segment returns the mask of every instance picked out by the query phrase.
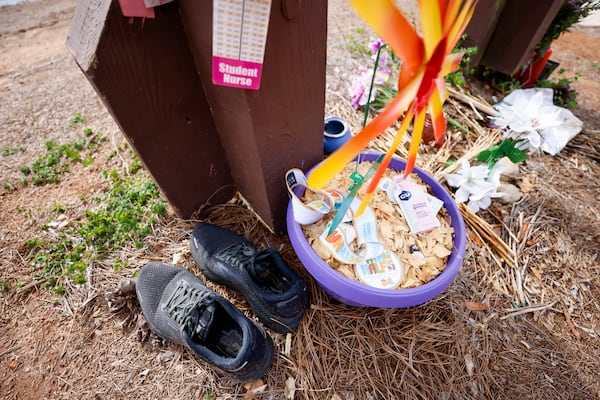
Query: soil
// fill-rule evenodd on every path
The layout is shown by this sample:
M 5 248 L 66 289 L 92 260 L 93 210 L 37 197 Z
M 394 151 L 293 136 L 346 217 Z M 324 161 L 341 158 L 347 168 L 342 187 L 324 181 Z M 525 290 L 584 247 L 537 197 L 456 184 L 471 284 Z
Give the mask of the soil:
M 330 300 L 312 283 L 313 305 L 296 337 L 291 339 L 292 354 L 284 352 L 290 338 L 274 336 L 278 352 L 271 375 L 266 377 L 267 390 L 256 398 L 285 398 L 286 377 L 296 378 L 296 398 L 358 399 L 363 398 L 386 398 L 394 389 L 375 382 L 360 377 L 351 362 L 395 379 L 409 397 L 426 398 L 436 391 L 443 398 L 600 398 L 600 384 L 596 376 L 600 365 L 600 265 L 598 261 L 600 222 L 597 200 L 600 194 L 599 153 L 578 152 L 598 137 L 600 126 L 600 31 L 593 27 L 567 33 L 554 43 L 552 59 L 560 62 L 566 76 L 580 75 L 575 84 L 579 104 L 573 112 L 584 122 L 584 135 L 557 157 L 541 156 L 527 163 L 526 172 L 533 184 L 522 201 L 513 206 L 496 207 L 484 215 L 519 250 L 520 270 L 506 272 L 506 285 L 496 284 L 505 272 L 493 262 L 494 258 L 473 239 L 470 243 L 464 269 L 453 288 L 439 300 L 419 310 L 357 313 Z M 0 399 L 237 398 L 253 398 L 243 386 L 224 379 L 182 348 L 165 344 L 145 330 L 134 298 L 119 312 L 111 312 L 103 295 L 115 289 L 122 277 L 132 277 L 133 270 L 113 271 L 109 265 L 92 265 L 88 284 L 68 287 L 68 296 L 53 295 L 36 279 L 27 262 L 27 241 L 40 235 L 40 225 L 52 218 L 55 205 L 65 206 L 67 218 L 85 207 L 81 199 L 108 189 L 102 171 L 125 168 L 132 155 L 121 132 L 66 49 L 65 43 L 76 0 L 38 0 L 0 8 L 0 149 L 24 147 L 12 155 L 0 155 L 0 182 L 16 184 L 17 190 L 0 189 Z M 67 123 L 76 112 L 85 117 L 84 126 L 109 138 L 98 150 L 95 163 L 87 168 L 75 166 L 57 185 L 19 186 L 20 168 L 31 163 L 49 140 L 62 143 L 82 138 L 82 126 L 69 127 Z M 346 86 L 359 65 L 356 57 L 348 56 L 347 44 L 358 39 L 356 29 L 365 25 L 350 12 L 346 2 L 330 1 L 329 51 L 327 95 L 328 113 L 348 107 Z M 153 260 L 184 259 L 183 266 L 191 266 L 186 240 L 194 221 L 182 221 L 170 212 L 143 249 L 128 249 L 131 265 L 138 266 Z M 382 320 L 394 320 L 401 338 L 392 337 L 383 348 L 362 347 L 360 355 L 340 346 L 342 335 L 358 345 L 391 332 L 375 325 Z M 529 305 L 546 307 L 505 318 L 517 308 L 515 291 L 520 284 L 528 287 Z M 433 379 L 426 374 L 426 365 L 442 364 L 436 371 L 454 371 L 457 375 Z M 431 350 L 413 347 L 427 342 L 428 334 L 438 342 Z M 469 301 L 485 305 L 486 312 L 469 309 Z M 336 340 L 319 337 L 320 330 L 332 330 Z M 281 246 L 286 247 L 286 238 L 270 238 Z M 226 292 L 241 307 L 245 306 L 235 294 Z M 292 253 L 286 258 L 300 269 Z M 359 319 L 367 321 L 365 326 L 354 325 Z M 410 385 L 410 376 L 422 383 Z M 516 240 L 505 232 L 511 227 Z M 428 322 L 429 330 L 416 329 Z

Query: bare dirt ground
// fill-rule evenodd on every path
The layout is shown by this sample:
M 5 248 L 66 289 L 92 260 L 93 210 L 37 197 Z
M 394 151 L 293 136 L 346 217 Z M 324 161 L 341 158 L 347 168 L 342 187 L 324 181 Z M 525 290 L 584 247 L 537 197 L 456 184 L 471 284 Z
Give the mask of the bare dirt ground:
M 102 171 L 124 168 L 132 158 L 122 134 L 64 47 L 76 0 L 43 0 L 0 8 L 0 149 L 23 147 L 25 151 L 0 157 L 0 182 L 19 182 L 21 168 L 43 152 L 47 140 L 63 143 L 82 137 L 81 126 L 68 128 L 67 121 L 77 112 L 85 117 L 85 126 L 103 133 L 110 139 L 99 147 L 95 163 L 87 168 L 75 166 L 58 184 L 0 190 L 0 399 L 102 399 L 155 398 L 168 399 L 289 398 L 291 378 L 297 399 L 487 398 L 600 399 L 600 264 L 597 257 L 600 243 L 600 170 L 597 141 L 600 124 L 600 40 L 597 29 L 589 28 L 566 34 L 554 44 L 554 57 L 569 74 L 579 72 L 581 76 L 574 84 L 580 102 L 574 113 L 584 121 L 584 131 L 558 157 L 538 156 L 527 162 L 522 171 L 529 181 L 523 200 L 513 205 L 494 207 L 483 216 L 517 252 L 518 267 L 510 268 L 471 234 L 464 265 L 456 281 L 442 296 L 423 306 L 407 310 L 357 310 L 331 300 L 311 281 L 312 304 L 297 334 L 286 337 L 272 333 L 278 353 L 265 379 L 266 390 L 253 396 L 243 387 L 208 369 L 187 350 L 151 338 L 141 324 L 136 300 L 130 298 L 124 310 L 111 313 L 103 296 L 145 262 L 179 260 L 182 266 L 194 269 L 186 243 L 194 222 L 167 215 L 141 249 L 126 249 L 132 268 L 114 272 L 109 265 L 90 265 L 89 283 L 69 286 L 67 296 L 55 296 L 36 281 L 26 259 L 26 241 L 36 237 L 58 203 L 66 207 L 67 217 L 83 210 L 82 198 L 108 189 Z M 357 39 L 357 27 L 364 27 L 342 0 L 330 1 L 327 106 L 328 113 L 353 112 L 346 97 L 350 75 L 356 71 L 361 61 L 348 51 L 347 43 Z M 285 237 L 272 236 L 257 224 L 247 225 L 252 215 L 239 206 L 228 217 L 227 224 L 238 231 L 251 233 L 258 243 L 279 248 L 292 266 L 302 269 Z M 238 294 L 218 289 L 248 313 Z M 200 217 L 219 224 L 219 213 L 207 212 Z M 360 120 L 358 113 L 350 122 L 356 126 Z M 527 299 L 519 305 L 519 295 Z

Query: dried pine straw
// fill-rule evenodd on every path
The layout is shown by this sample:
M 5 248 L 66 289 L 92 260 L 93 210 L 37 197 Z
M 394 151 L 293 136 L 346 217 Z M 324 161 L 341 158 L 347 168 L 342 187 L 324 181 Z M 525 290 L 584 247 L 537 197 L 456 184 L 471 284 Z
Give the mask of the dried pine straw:
M 238 198 L 227 204 L 204 207 L 189 221 L 166 219 L 141 250 L 120 256 L 138 266 L 150 261 L 172 261 L 202 276 L 189 254 L 189 233 L 197 221 L 211 222 L 238 232 L 259 247 L 274 247 L 307 282 L 312 300 L 297 332 L 288 336 L 269 332 L 276 346 L 274 362 L 262 381 L 254 384 L 259 393 L 249 394 L 247 388 L 224 378 L 183 347 L 169 344 L 152 335 L 144 324 L 135 298 L 127 298 L 122 309 L 104 318 L 122 326 L 124 335 L 98 336 L 103 346 L 96 346 L 94 356 L 87 355 L 86 343 L 67 342 L 74 349 L 60 360 L 85 371 L 88 359 L 99 359 L 99 353 L 113 362 L 110 376 L 114 381 L 137 379 L 144 384 L 121 388 L 117 397 L 172 398 L 348 400 L 361 399 L 495 399 L 499 398 L 558 399 L 599 398 L 600 390 L 596 372 L 600 366 L 600 267 L 597 260 L 597 243 L 600 239 L 597 208 L 584 206 L 598 189 L 598 183 L 582 179 L 578 175 L 600 176 L 600 166 L 579 153 L 568 153 L 561 159 L 546 157 L 529 160 L 525 168 L 543 184 L 530 188 L 519 203 L 494 206 L 491 211 L 475 214 L 462 210 L 469 233 L 464 263 L 455 281 L 440 296 L 423 305 L 406 309 L 380 309 L 349 307 L 334 300 L 324 293 L 301 265 L 285 234 L 272 234 Z M 417 165 L 436 171 L 438 178 L 447 159 L 473 158 L 478 149 L 499 138 L 497 131 L 483 129 L 492 139 L 451 129 L 446 144 L 439 152 L 424 147 Z M 98 297 L 98 283 L 116 285 L 115 276 L 127 276 L 125 270 L 115 274 L 108 261 L 106 265 L 94 265 L 91 288 L 80 288 L 80 298 L 66 297 L 82 315 L 81 323 L 94 339 L 97 318 L 105 311 Z M 207 285 L 229 299 L 249 317 L 255 317 L 239 293 L 207 281 Z M 111 378 L 99 376 L 91 387 L 115 394 Z M 347 119 L 359 127 L 361 122 L 355 113 Z M 463 108 L 464 115 L 474 115 L 470 105 Z
M 297 333 L 287 337 L 271 333 L 277 348 L 275 360 L 264 381 L 266 389 L 254 398 L 283 399 L 284 385 L 292 376 L 295 380 L 295 399 L 311 399 L 476 398 L 585 398 L 592 392 L 594 371 L 585 368 L 592 360 L 582 360 L 580 370 L 571 366 L 557 339 L 548 334 L 559 328 L 565 312 L 557 307 L 557 297 L 546 298 L 525 308 L 515 307 L 510 296 L 505 296 L 489 282 L 503 277 L 493 271 L 499 267 L 489 261 L 491 255 L 470 245 L 463 268 L 456 281 L 439 297 L 424 305 L 404 310 L 366 309 L 347 306 L 330 299 L 306 273 L 285 237 L 271 234 L 240 201 L 204 209 L 196 216 L 200 220 L 216 223 L 243 234 L 258 246 L 270 246 L 279 250 L 291 266 L 308 280 L 312 303 Z M 226 379 L 203 379 L 218 393 L 236 394 L 227 388 Z M 253 315 L 237 293 L 227 290 L 220 290 L 248 315 Z M 554 325 L 536 322 L 548 311 L 554 316 Z M 570 349 L 581 348 L 579 344 L 561 340 Z M 194 358 L 185 351 L 181 363 Z M 587 334 L 573 323 L 582 336 Z M 527 276 L 524 285 L 533 285 Z M 237 392 L 241 398 L 245 389 Z M 195 365 L 202 370 L 202 362 Z
M 478 216 L 461 207 L 470 235 L 462 269 L 454 283 L 436 299 L 417 307 L 393 310 L 350 307 L 333 300 L 323 292 L 299 262 L 285 235 L 271 234 L 241 202 L 206 208 L 197 215 L 198 220 L 213 222 L 242 234 L 259 246 L 270 246 L 279 250 L 290 265 L 308 281 L 312 302 L 296 334 L 285 336 L 272 334 L 277 348 L 273 365 L 264 380 L 267 389 L 253 398 L 284 399 L 285 382 L 294 377 L 295 399 L 385 399 L 408 398 L 422 399 L 443 398 L 471 399 L 520 398 L 590 398 L 600 396 L 596 373 L 599 364 L 592 354 L 600 354 L 599 333 L 594 327 L 600 325 L 599 286 L 594 284 L 600 269 L 585 258 L 591 250 L 578 254 L 563 250 L 578 248 L 559 221 L 568 217 L 555 215 L 557 208 L 570 215 L 569 211 L 561 207 L 559 195 L 546 186 L 542 192 L 526 193 L 525 198 L 513 206 L 504 206 L 500 232 L 494 218 Z M 438 152 L 425 148 L 417 164 L 435 172 L 438 179 L 443 180 L 442 169 L 448 158 L 472 160 L 477 153 L 500 139 L 499 132 L 482 128 L 486 135 L 466 137 L 464 131 L 450 130 L 447 144 Z M 230 390 L 220 379 L 204 379 L 224 398 L 242 396 L 246 389 Z M 209 284 L 229 298 L 248 315 L 253 315 L 238 294 Z M 342 115 L 352 126 L 360 126 L 361 120 L 343 104 L 337 111 L 347 110 L 349 115 Z M 578 226 L 590 237 L 599 234 L 595 228 Z M 588 274 L 566 265 L 589 264 Z M 394 133 L 392 129 L 378 140 L 386 144 Z M 474 115 L 471 107 L 465 105 L 464 115 Z M 187 255 L 183 264 L 195 269 Z M 555 199 L 556 206 L 549 207 L 549 199 Z M 399 153 L 406 152 L 406 139 Z M 556 221 L 546 225 L 542 221 Z

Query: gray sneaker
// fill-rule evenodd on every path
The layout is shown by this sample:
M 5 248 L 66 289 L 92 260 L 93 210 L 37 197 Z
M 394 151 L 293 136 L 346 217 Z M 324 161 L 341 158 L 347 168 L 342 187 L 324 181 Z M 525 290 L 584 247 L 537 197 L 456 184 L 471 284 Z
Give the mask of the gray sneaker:
M 144 315 L 151 328 L 163 338 L 186 346 L 207 363 L 223 372 L 230 377 L 239 381 L 253 381 L 263 376 L 271 364 L 273 353 L 273 342 L 264 329 L 244 315 L 228 301 L 204 285 L 200 279 L 186 269 L 163 263 L 151 263 L 141 267 L 136 284 L 136 292 Z

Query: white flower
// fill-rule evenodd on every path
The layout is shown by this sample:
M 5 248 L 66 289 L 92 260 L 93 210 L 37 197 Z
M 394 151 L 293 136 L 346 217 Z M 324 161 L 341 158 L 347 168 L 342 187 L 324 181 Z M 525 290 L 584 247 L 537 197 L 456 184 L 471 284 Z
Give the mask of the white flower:
M 493 118 L 495 125 L 506 129 L 504 136 L 517 141 L 517 148 L 522 149 L 542 150 L 553 155 L 562 149 L 570 139 L 576 135 L 581 129 L 581 121 L 574 117 L 570 111 L 553 104 L 553 93 L 552 89 L 533 88 L 535 89 L 514 90 L 501 102 L 494 106 L 500 113 L 498 117 Z
M 489 171 L 488 167 L 485 165 L 471 167 L 469 161 L 463 160 L 460 169 L 457 174 L 446 174 L 446 179 L 449 185 L 458 188 L 455 194 L 455 197 L 458 202 L 463 202 L 467 200 L 470 195 L 483 193 L 490 188 L 490 184 L 486 182 Z
M 507 166 L 504 164 L 496 162 L 492 168 L 489 172 L 488 176 L 487 181 L 499 185 L 500 183 L 500 177 L 503 172 L 507 169 Z
M 490 187 L 485 191 L 476 195 L 474 194 L 469 197 L 469 201 L 466 206 L 474 212 L 476 212 L 482 209 L 487 209 L 491 204 L 491 198 L 498 198 L 504 196 L 505 193 L 499 192 L 496 190 L 499 188 L 500 184 Z
M 545 138 L 540 148 L 548 154 L 555 155 L 563 149 L 569 141 L 581 131 L 583 124 L 581 120 L 574 116 L 571 111 L 563 108 L 559 108 L 558 117 L 562 123 L 558 126 L 550 127 L 543 130 L 541 135 Z
M 500 185 L 500 175 L 504 168 L 503 166 L 499 166 L 490 171 L 487 165 L 473 166 L 472 168 L 467 160 L 463 160 L 461 164 L 461 169 L 455 174 L 446 174 L 445 176 L 447 181 L 450 186 L 458 188 L 454 195 L 457 202 L 468 202 L 467 206 L 476 213 L 480 209 L 486 209 L 491 203 L 491 198 L 500 197 L 504 194 L 496 191 Z

